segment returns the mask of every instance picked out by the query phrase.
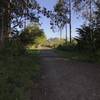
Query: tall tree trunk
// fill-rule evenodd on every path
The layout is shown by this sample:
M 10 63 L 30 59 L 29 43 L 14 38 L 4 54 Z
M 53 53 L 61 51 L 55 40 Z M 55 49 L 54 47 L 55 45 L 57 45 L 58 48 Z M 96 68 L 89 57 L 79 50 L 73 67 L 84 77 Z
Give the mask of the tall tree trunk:
M 4 14 L 3 16 L 4 11 L 3 9 L 3 11 L 1 21 L 1 28 L 0 41 L 0 48 L 2 48 L 4 41 Z
M 60 41 L 62 38 L 62 29 L 60 27 Z
M 66 35 L 66 44 L 68 42 L 67 31 L 67 22 L 65 27 Z
M 2 48 L 4 46 L 5 42 L 5 40 L 9 37 L 10 27 L 11 27 L 10 22 L 10 0 L 6 0 L 8 1 L 4 2 L 4 5 L 2 9 L 2 13 L 1 24 L 1 30 L 0 43 L 0 48 Z
M 3 41 L 5 42 L 7 38 L 8 40 L 9 36 L 9 35 L 11 31 L 11 25 L 10 14 L 11 16 L 10 7 L 10 0 L 8 0 L 7 3 L 5 10 L 4 17 L 4 34 L 3 32 L 4 39 L 3 37 L 4 40 Z
M 69 25 L 70 37 L 70 44 L 72 40 L 72 31 L 70 30 L 72 30 L 71 17 L 71 0 L 69 0 L 69 18 L 70 22 Z
M 91 37 L 90 35 L 91 39 L 91 48 L 94 54 L 95 49 L 96 49 L 95 45 L 95 41 L 93 37 L 94 33 L 93 30 L 90 30 L 90 33 Z M 90 2 L 90 29 L 93 29 L 93 25 L 92 20 L 93 22 L 92 15 L 92 0 L 88 1 Z
M 27 15 L 25 15 L 25 18 L 24 29 L 27 27 Z M 28 7 L 27 6 L 29 1 L 27 0 L 26 1 L 26 6 L 25 13 L 28 14 Z

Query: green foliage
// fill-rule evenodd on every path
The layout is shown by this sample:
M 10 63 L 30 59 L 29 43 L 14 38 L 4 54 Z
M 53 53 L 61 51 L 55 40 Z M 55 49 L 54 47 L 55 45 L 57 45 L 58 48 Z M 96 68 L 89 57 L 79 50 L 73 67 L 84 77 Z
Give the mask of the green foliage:
M 76 45 L 75 39 L 74 41 L 73 39 L 71 43 L 68 41 L 62 44 L 63 45 L 58 45 L 57 49 L 64 51 L 76 51 L 77 50 Z
M 67 43 L 65 42 L 64 44 L 60 45 L 56 48 L 56 51 L 62 56 L 68 59 L 69 60 L 86 61 L 84 62 L 99 62 L 99 58 L 100 56 L 99 53 L 100 53 L 98 50 L 98 53 L 94 52 L 94 53 L 89 50 L 91 49 L 86 49 L 86 46 L 84 50 L 83 47 L 84 46 L 82 43 L 82 47 L 79 47 L 79 44 L 75 41 L 77 40 L 73 40 L 72 43 L 68 42 Z
M 64 49 L 65 50 L 59 49 L 57 49 L 56 52 L 60 54 L 58 55 L 60 55 L 69 60 L 74 61 L 79 61 L 86 62 L 90 62 L 94 63 L 95 62 L 99 62 L 100 59 L 96 56 L 95 56 L 92 54 L 90 54 L 86 52 L 85 53 L 83 52 L 79 52 L 78 50 L 74 49 L 72 50 L 72 48 L 66 50 Z M 100 57 L 100 56 L 99 55 L 99 57 Z M 71 49 L 71 50 L 70 50 L 70 49 Z
M 95 12 L 95 17 L 93 25 L 95 28 L 95 39 L 96 49 L 100 49 L 100 2 L 98 0 L 96 3 L 96 8 L 97 8 Z
M 95 31 L 95 46 L 97 50 L 100 49 L 100 28 L 97 28 Z
M 100 33 L 99 35 L 100 29 L 98 28 L 92 28 L 94 27 L 90 28 L 89 26 L 84 26 L 81 28 L 77 29 L 78 35 L 79 36 L 74 39 L 76 39 L 78 48 L 81 50 L 90 51 L 88 52 L 92 51 L 93 51 L 93 52 L 98 50 L 100 47 Z
M 50 26 L 51 24 L 51 29 L 53 29 L 53 31 L 56 31 L 55 28 L 56 30 L 56 26 L 59 30 L 62 30 L 65 26 L 68 22 L 69 24 L 68 14 L 69 10 L 68 12 L 69 7 L 68 9 L 68 3 L 64 0 L 63 1 L 59 0 L 58 0 L 55 6 L 54 7 L 54 13 L 53 11 L 54 15 L 53 13 L 54 16 L 51 17 Z
M 46 40 L 45 36 L 39 36 L 41 37 L 37 37 L 34 41 L 35 45 L 38 46 L 44 46 L 46 42 Z
M 91 35 L 93 32 L 94 34 L 94 30 L 92 29 L 88 26 L 82 26 L 82 28 L 78 28 L 77 31 L 78 36 L 75 38 L 78 44 L 76 45 L 80 48 L 79 49 L 83 50 L 82 49 L 88 50 L 92 50 L 93 46 L 93 43 L 92 45 L 94 38 L 94 36 L 92 40 Z
M 27 98 L 30 98 L 29 95 L 26 95 L 30 90 L 33 86 L 33 81 L 38 79 L 39 77 L 39 72 L 38 61 L 37 63 L 38 59 L 37 54 L 33 51 L 30 52 L 23 55 L 22 54 L 14 56 L 8 53 L 10 52 L 8 50 L 7 54 L 4 50 L 4 52 L 0 53 L 0 100 L 30 100 Z M 15 48 L 12 48 L 12 52 L 13 50 Z M 6 54 L 4 54 L 5 52 Z
M 46 43 L 46 46 L 54 48 L 56 48 L 60 45 L 61 45 L 66 41 L 63 39 L 59 40 L 58 38 L 53 38 L 49 39 Z
M 38 54 L 36 51 L 30 50 L 32 51 L 28 50 L 26 52 L 26 50 L 23 45 L 19 39 L 20 38 L 12 38 L 14 39 L 10 39 L 6 41 L 5 45 L 0 51 L 0 100 L 29 100 L 29 95 L 27 95 L 30 90 L 33 86 L 33 81 L 38 79 L 39 77 Z
M 16 38 L 17 39 L 10 39 L 5 41 L 5 44 L 3 48 L 1 50 L 0 48 L 0 53 L 4 55 L 4 56 L 9 55 L 7 56 L 12 55 L 13 56 L 24 55 L 26 51 L 24 47 L 20 41 L 20 40 Z
M 24 45 L 31 45 L 37 42 L 39 42 L 37 44 L 41 43 L 39 44 L 41 44 L 43 40 L 44 37 L 45 39 L 45 36 L 43 30 L 39 28 L 40 27 L 36 24 L 33 24 L 29 26 L 24 30 L 23 30 L 19 37 L 21 41 L 23 44 Z M 42 40 L 41 42 L 39 41 Z M 38 41 L 38 39 L 39 39 L 39 40 Z

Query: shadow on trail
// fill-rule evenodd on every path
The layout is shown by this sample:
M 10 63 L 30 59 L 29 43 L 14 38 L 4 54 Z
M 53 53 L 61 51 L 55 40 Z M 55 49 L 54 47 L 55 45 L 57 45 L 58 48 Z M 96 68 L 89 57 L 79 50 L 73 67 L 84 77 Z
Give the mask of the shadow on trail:
M 40 58 L 45 58 L 59 60 L 71 60 L 69 59 L 64 57 L 59 55 L 59 54 L 55 52 L 57 50 L 50 48 L 43 48 L 34 50 L 31 51 L 36 51 L 39 55 Z M 34 54 L 34 56 L 35 56 L 35 55 Z
M 100 100 L 100 66 L 97 64 L 88 63 L 72 61 L 59 56 L 53 49 L 43 48 L 38 50 L 40 56 L 41 68 L 42 72 L 41 79 L 41 89 L 42 96 L 40 100 Z

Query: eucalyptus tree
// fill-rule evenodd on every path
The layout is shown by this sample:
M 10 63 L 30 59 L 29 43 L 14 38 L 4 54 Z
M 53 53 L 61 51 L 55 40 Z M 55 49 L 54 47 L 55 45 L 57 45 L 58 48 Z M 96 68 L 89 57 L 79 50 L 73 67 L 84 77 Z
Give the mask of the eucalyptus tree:
M 82 17 L 86 19 L 84 20 L 87 20 L 87 25 L 89 25 L 90 29 L 93 29 L 93 23 L 95 16 L 94 12 L 96 8 L 95 5 L 96 0 L 73 0 L 73 6 L 74 10 L 80 14 L 81 14 Z M 94 50 L 95 46 L 94 37 L 93 37 L 95 33 L 94 34 L 93 30 L 90 30 L 90 34 L 89 34 L 91 38 L 91 48 L 93 48 Z
M 50 28 L 55 28 L 57 25 L 57 27 L 60 31 L 60 40 L 62 36 L 62 29 L 67 25 L 68 21 L 68 11 L 67 2 L 66 4 L 65 0 L 58 0 L 57 4 L 54 6 L 54 9 L 53 16 L 49 17 L 51 18 L 51 22 L 49 23 L 53 26 Z M 66 36 L 67 36 L 67 32 L 66 31 Z M 67 38 L 67 37 L 66 37 L 66 38 Z
M 73 1 L 69 0 L 68 3 L 69 1 L 69 7 L 68 5 L 69 11 L 69 21 L 70 33 L 70 42 L 71 44 L 72 32 L 72 19 L 71 21 L 72 13 L 72 3 L 71 2 Z
M 26 16 L 28 20 L 29 19 L 35 21 L 39 19 L 35 16 L 35 15 L 33 11 L 35 10 L 37 5 L 38 5 L 36 1 L 34 0 L 5 0 L 7 1 L 1 0 L 0 3 L 0 7 L 2 11 L 1 15 L 3 19 L 2 20 L 2 24 L 3 22 L 2 27 L 2 31 L 3 29 L 2 34 L 2 41 L 5 41 L 8 37 L 9 39 L 9 34 L 10 34 L 12 29 L 18 27 L 19 25 L 19 28 L 23 27 L 23 21 L 24 23 Z
M 9 10 L 7 10 L 9 8 L 9 5 L 8 5 L 8 0 L 7 1 L 2 0 L 0 1 L 0 17 L 2 18 L 0 20 L 1 21 L 1 28 L 0 31 L 1 31 L 1 35 L 0 35 L 0 43 L 2 45 L 3 42 L 5 37 L 6 37 L 6 32 L 5 31 L 7 30 L 8 31 L 8 24 L 7 24 L 8 23 L 9 14 L 8 13 L 9 13 Z M 5 37 L 4 37 L 5 36 Z
M 97 8 L 95 12 L 95 17 L 94 21 L 93 26 L 95 30 L 95 35 L 94 33 L 95 37 L 95 45 L 97 50 L 100 49 L 100 1 L 98 0 L 97 0 L 96 4 L 96 8 Z
M 77 12 L 81 12 L 82 16 L 88 21 L 88 26 L 90 27 L 87 27 L 91 29 L 90 30 L 89 32 L 88 30 L 86 34 L 89 34 L 90 40 L 89 39 L 90 45 L 89 44 L 90 48 L 92 48 L 93 53 L 95 51 L 93 50 L 98 50 L 98 47 L 100 50 L 100 0 L 75 0 L 77 1 L 74 7 L 76 8 L 74 8 Z M 86 40 L 88 38 L 87 36 Z
M 75 0 L 71 1 L 73 2 L 73 7 L 74 11 L 78 12 L 82 17 L 86 18 L 86 20 L 88 20 L 91 24 L 91 22 L 93 15 L 94 8 L 95 0 Z
M 96 5 L 95 17 L 94 21 L 95 19 L 94 23 L 95 22 L 94 24 L 96 28 L 100 28 L 100 1 L 98 0 L 97 0 Z

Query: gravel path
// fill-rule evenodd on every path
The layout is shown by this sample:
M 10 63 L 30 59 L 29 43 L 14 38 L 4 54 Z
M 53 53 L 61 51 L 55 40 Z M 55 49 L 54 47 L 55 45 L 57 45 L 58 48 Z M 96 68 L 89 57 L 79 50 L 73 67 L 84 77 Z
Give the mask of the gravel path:
M 100 65 L 93 64 L 80 62 L 72 61 L 60 57 L 52 50 L 41 50 L 40 56 L 41 58 L 41 65 L 42 73 L 41 80 L 42 92 L 42 96 L 40 100 L 100 100 Z

